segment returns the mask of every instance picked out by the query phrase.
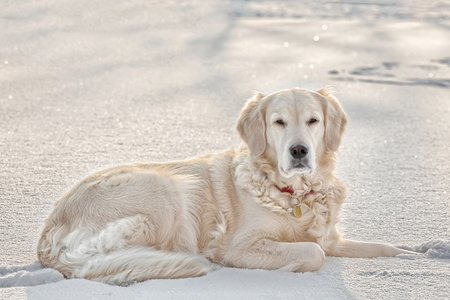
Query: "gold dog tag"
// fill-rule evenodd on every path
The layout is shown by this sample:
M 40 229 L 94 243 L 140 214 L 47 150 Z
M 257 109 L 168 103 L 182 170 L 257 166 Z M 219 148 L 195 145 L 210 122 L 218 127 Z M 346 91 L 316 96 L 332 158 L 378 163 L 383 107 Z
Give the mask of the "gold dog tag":
M 300 206 L 296 205 L 297 206 L 293 206 L 292 210 L 293 214 L 296 218 L 300 218 L 302 216 L 302 212 Z

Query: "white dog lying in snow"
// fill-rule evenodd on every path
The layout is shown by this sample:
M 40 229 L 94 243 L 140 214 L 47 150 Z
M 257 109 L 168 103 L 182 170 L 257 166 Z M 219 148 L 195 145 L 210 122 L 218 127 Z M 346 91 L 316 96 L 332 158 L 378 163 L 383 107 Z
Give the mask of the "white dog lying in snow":
M 78 184 L 57 202 L 54 210 L 47 220 L 38 245 L 38 257 L 44 266 L 57 269 L 68 278 L 85 278 L 103 282 L 122 285 L 154 278 L 177 278 L 203 275 L 210 270 L 211 262 L 231 267 L 273 269 L 300 272 L 319 270 L 326 256 L 364 257 L 393 256 L 407 251 L 384 244 L 360 242 L 342 239 L 336 228 L 340 209 L 346 195 L 345 187 L 334 174 L 335 158 L 347 121 L 339 102 L 325 90 L 313 91 L 294 89 L 277 92 L 267 96 L 258 94 L 246 104 L 238 120 L 237 129 L 246 146 L 241 149 L 179 162 L 134 164 L 114 167 L 89 176 Z

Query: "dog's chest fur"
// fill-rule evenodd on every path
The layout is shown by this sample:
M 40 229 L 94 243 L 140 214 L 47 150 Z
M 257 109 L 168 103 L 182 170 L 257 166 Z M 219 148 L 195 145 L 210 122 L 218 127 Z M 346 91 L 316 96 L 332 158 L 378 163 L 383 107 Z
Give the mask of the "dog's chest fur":
M 333 173 L 325 178 L 317 175 L 309 176 L 299 176 L 293 187 L 293 193 L 279 191 L 275 183 L 274 173 L 263 165 L 252 163 L 251 160 L 246 160 L 246 163 L 242 163 L 237 166 L 235 175 L 240 187 L 250 193 L 253 200 L 265 210 L 271 213 L 279 216 L 278 220 L 285 224 L 282 234 L 284 242 L 293 242 L 310 241 L 322 244 L 327 238 L 333 228 L 338 221 L 340 209 L 345 197 L 345 188 Z M 298 212 L 302 212 L 300 216 Z

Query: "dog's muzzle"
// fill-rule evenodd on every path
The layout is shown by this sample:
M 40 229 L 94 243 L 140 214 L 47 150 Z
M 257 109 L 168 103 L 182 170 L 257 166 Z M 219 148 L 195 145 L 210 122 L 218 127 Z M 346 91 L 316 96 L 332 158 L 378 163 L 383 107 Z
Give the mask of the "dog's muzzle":
M 310 150 L 306 143 L 300 142 L 301 143 L 296 143 L 289 148 L 289 153 L 285 161 L 284 159 L 285 165 L 280 165 L 279 168 L 280 172 L 284 177 L 288 178 L 296 174 L 306 174 L 310 173 L 314 171 L 314 166 L 311 165 L 311 155 L 313 155 Z

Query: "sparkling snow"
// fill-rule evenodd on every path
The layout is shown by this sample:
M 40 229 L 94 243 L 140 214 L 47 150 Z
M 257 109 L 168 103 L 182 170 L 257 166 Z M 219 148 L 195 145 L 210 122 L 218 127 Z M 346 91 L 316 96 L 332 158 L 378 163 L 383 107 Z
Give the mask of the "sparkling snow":
M 141 1 L 44 0 L 40 1 L 3 1 L 0 13 L 0 298 L 59 299 L 443 299 L 450 297 L 450 116 L 450 6 L 447 1 L 274 1 Z M 298 274 L 273 271 L 220 268 L 203 277 L 173 280 L 152 280 L 123 288 L 80 279 L 66 281 L 59 272 L 41 267 L 36 258 L 36 244 L 44 221 L 56 200 L 79 180 L 90 173 L 113 165 L 132 162 L 177 160 L 239 146 L 239 140 L 234 128 L 243 100 L 257 90 L 267 93 L 296 86 L 309 89 L 333 86 L 349 118 L 349 125 L 340 152 L 337 172 L 349 189 L 339 228 L 347 238 L 389 243 L 423 253 L 418 256 L 404 255 L 394 258 L 360 259 L 328 258 L 321 270 L 313 273 Z

